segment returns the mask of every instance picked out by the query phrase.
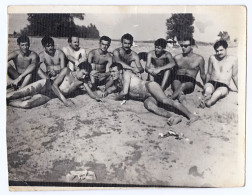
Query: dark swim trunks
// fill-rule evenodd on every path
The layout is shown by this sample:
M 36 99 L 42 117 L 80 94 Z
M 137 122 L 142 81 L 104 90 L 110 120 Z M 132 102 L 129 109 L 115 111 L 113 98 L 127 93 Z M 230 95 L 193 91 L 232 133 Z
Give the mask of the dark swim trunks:
M 192 93 L 194 90 L 196 82 L 196 80 L 192 77 L 185 75 L 176 75 L 174 79 L 175 80 L 177 80 L 181 82 L 182 83 L 190 82 L 193 83 L 193 88 L 185 90 L 184 92 L 185 94 Z
M 228 90 L 229 88 L 226 84 L 219 82 L 211 80 L 207 83 L 210 83 L 214 86 L 215 90 L 220 87 L 226 87 Z

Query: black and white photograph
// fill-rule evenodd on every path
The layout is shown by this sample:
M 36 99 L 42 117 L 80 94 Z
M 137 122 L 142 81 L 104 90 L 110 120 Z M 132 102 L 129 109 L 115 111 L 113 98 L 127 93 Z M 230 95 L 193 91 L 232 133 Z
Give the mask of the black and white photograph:
M 7 78 L 6 85 L 6 132 L 9 190 L 16 191 L 46 187 L 57 189 L 57 187 L 80 188 L 96 188 L 173 187 L 241 187 L 245 185 L 245 118 L 246 78 L 246 19 L 246 6 L 222 6 L 8 6 L 8 41 L 6 69 Z

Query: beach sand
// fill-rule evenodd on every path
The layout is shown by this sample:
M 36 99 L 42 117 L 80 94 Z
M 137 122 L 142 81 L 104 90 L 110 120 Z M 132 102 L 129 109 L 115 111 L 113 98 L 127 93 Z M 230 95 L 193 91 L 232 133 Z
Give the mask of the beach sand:
M 184 116 L 181 123 L 170 127 L 167 123 L 167 118 L 161 117 L 147 111 L 142 102 L 129 100 L 121 106 L 121 101 L 112 101 L 113 95 L 104 98 L 102 102 L 96 102 L 86 94 L 70 98 L 75 102 L 75 107 L 65 107 L 59 99 L 53 99 L 41 106 L 31 109 L 21 109 L 7 106 L 7 144 L 9 180 L 16 181 L 63 182 L 99 183 L 112 184 L 126 184 L 170 186 L 217 187 L 243 186 L 244 169 L 244 154 L 241 150 L 241 139 L 244 135 L 244 130 L 238 128 L 238 93 L 230 92 L 227 97 L 221 100 L 210 108 L 201 109 L 197 107 L 202 90 L 199 86 L 196 86 L 194 93 L 186 95 L 186 106 L 193 112 L 199 115 L 200 119 L 188 126 L 185 122 L 189 121 Z M 199 46 L 194 52 L 200 54 L 205 58 L 207 68 L 208 57 L 214 52 L 211 46 Z M 148 51 L 154 48 L 152 43 L 138 43 L 138 47 L 132 49 L 138 51 Z M 91 49 L 97 47 L 98 41 L 87 40 L 92 46 L 84 45 Z M 160 136 L 168 134 L 169 129 L 179 135 L 179 139 L 175 136 Z M 78 181 L 73 179 L 73 174 L 82 175 Z M 181 51 L 177 49 L 172 51 L 173 56 Z M 33 38 L 32 47 L 36 49 L 35 38 Z M 120 45 L 120 42 L 114 44 L 110 50 Z M 230 48 L 231 53 L 235 53 L 237 48 Z M 9 39 L 10 46 L 15 39 Z M 63 39 L 56 39 L 57 44 Z M 166 93 L 171 93 L 170 86 Z M 201 82 L 198 76 L 197 81 Z M 38 51 L 43 50 L 39 47 Z

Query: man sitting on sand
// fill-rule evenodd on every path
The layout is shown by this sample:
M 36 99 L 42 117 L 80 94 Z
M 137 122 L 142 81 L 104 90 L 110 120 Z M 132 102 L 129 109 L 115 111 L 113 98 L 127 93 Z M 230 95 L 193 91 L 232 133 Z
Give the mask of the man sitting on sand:
M 7 104 L 10 106 L 22 108 L 31 108 L 42 105 L 51 99 L 57 97 L 63 102 L 65 106 L 71 106 L 75 103 L 71 100 L 66 98 L 65 96 L 69 95 L 83 84 L 85 88 L 90 97 L 98 101 L 102 100 L 96 95 L 92 92 L 87 83 L 87 78 L 91 70 L 91 65 L 87 63 L 80 63 L 76 69 L 76 71 L 72 71 L 67 67 L 63 69 L 51 85 L 50 79 L 43 79 L 33 83 L 23 88 L 13 92 L 7 93 Z
M 69 62 L 68 61 L 68 66 L 70 69 L 70 70 L 74 71 L 77 66 L 82 62 L 85 62 L 87 59 L 87 55 L 85 49 L 79 47 L 79 37 L 75 36 L 72 36 L 68 38 L 68 42 L 69 46 L 65 47 L 62 48 L 63 51 L 67 58 Z
M 8 62 L 13 61 L 15 68 L 10 64 L 8 66 L 8 75 L 7 88 L 11 88 L 16 89 L 14 90 L 20 89 L 31 83 L 35 81 L 36 77 L 36 74 L 39 60 L 39 56 L 34 52 L 30 50 L 29 49 L 30 45 L 30 41 L 28 37 L 26 36 L 22 36 L 17 39 L 17 43 L 19 47 L 19 49 L 12 52 L 8 55 Z
M 54 80 L 60 72 L 62 69 L 66 67 L 66 61 L 64 53 L 60 50 L 54 48 L 54 41 L 51 37 L 47 36 L 45 36 L 41 41 L 43 48 L 44 46 L 44 51 L 43 51 L 39 54 L 40 60 L 40 66 L 43 62 L 45 64 L 46 70 L 46 75 L 40 67 L 38 73 L 42 79 L 49 79 Z
M 227 55 L 227 49 L 228 45 L 226 41 L 224 40 L 219 40 L 214 44 L 214 48 L 216 53 L 216 55 L 214 55 L 210 56 L 208 70 L 206 78 L 206 83 L 204 87 L 204 93 L 202 101 L 200 105 L 200 106 L 204 108 L 205 106 L 209 107 L 216 103 L 219 99 L 225 97 L 228 93 L 229 89 L 229 85 L 232 78 L 236 87 L 237 87 L 238 90 L 238 61 L 236 57 L 235 56 Z
M 96 88 L 96 86 L 105 85 L 105 84 L 107 80 L 110 75 L 109 71 L 109 67 L 112 63 L 112 54 L 108 52 L 108 49 L 110 45 L 111 41 L 111 39 L 110 38 L 106 36 L 102 36 L 100 39 L 100 48 L 96 49 L 90 51 L 88 55 L 88 61 L 92 66 L 92 71 L 90 75 L 91 82 L 93 87 Z
M 197 120 L 199 117 L 193 114 L 185 107 L 181 104 L 171 99 L 167 98 L 159 84 L 153 81 L 144 81 L 132 73 L 127 71 L 123 71 L 122 65 L 118 63 L 113 63 L 110 67 L 110 72 L 113 82 L 111 86 L 107 85 L 105 91 L 103 95 L 105 96 L 113 92 L 120 92 L 115 99 L 118 100 L 123 100 L 127 96 L 133 99 L 139 100 L 143 101 L 146 109 L 158 115 L 169 118 L 168 123 L 169 125 L 173 125 L 178 123 L 183 119 L 179 116 L 174 116 L 162 107 L 159 107 L 159 104 L 174 108 L 182 113 L 189 118 L 191 123 Z
M 164 90 L 170 74 L 170 69 L 174 67 L 175 63 L 170 52 L 164 50 L 166 49 L 167 43 L 165 39 L 159 38 L 161 39 L 156 40 L 154 44 L 155 46 L 155 50 L 149 52 L 147 56 L 147 61 L 145 71 L 150 74 L 148 74 L 148 80 L 157 82 L 161 87 L 163 91 Z
M 137 53 L 131 50 L 132 45 L 133 41 L 133 37 L 132 35 L 127 33 L 128 34 L 124 34 L 121 38 L 122 47 L 115 49 L 113 53 L 113 62 L 115 62 L 120 63 L 123 67 L 124 70 L 128 70 L 139 76 L 141 76 L 140 74 L 145 71 L 140 63 L 140 59 Z
M 205 62 L 203 57 L 193 52 L 193 50 L 192 46 L 195 45 L 195 40 L 191 37 L 185 37 L 183 40 L 179 41 L 179 43 L 182 49 L 182 54 L 179 54 L 174 57 L 177 69 L 174 81 L 172 86 L 174 91 L 171 97 L 173 99 L 177 99 L 177 98 L 182 102 L 184 98 L 184 94 L 193 92 L 195 87 L 196 80 L 196 76 L 200 70 L 200 75 L 203 82 L 204 84 L 205 82 L 205 67 L 204 69 Z

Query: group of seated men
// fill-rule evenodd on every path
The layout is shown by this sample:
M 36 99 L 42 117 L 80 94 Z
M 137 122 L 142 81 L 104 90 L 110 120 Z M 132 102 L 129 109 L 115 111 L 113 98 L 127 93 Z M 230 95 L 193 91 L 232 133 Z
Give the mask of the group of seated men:
M 205 62 L 203 57 L 193 52 L 193 47 L 196 41 L 191 37 L 184 37 L 179 43 L 182 49 L 182 53 L 172 57 L 171 53 L 165 50 L 167 45 L 167 41 L 161 38 L 155 41 L 155 49 L 147 53 L 142 52 L 138 54 L 131 49 L 133 42 L 133 36 L 127 33 L 121 37 L 121 47 L 114 50 L 112 54 L 108 50 L 112 40 L 106 36 L 102 36 L 99 41 L 99 48 L 91 50 L 87 55 L 85 49 L 79 47 L 79 38 L 75 36 L 69 37 L 68 42 L 69 46 L 62 48 L 62 51 L 54 48 L 54 41 L 50 36 L 45 36 L 41 41 L 44 50 L 38 55 L 29 49 L 30 45 L 30 39 L 26 36 L 22 36 L 17 39 L 19 49 L 9 54 L 8 61 L 13 61 L 14 66 L 10 64 L 8 65 L 7 98 L 7 104 L 11 106 L 23 108 L 30 108 L 41 105 L 53 98 L 57 97 L 67 106 L 71 106 L 75 103 L 66 97 L 76 90 L 81 89 L 85 90 L 90 97 L 98 101 L 112 93 L 119 93 L 115 96 L 115 100 L 123 100 L 129 98 L 143 101 L 146 109 L 158 115 L 168 118 L 168 124 L 172 125 L 179 123 L 183 118 L 179 115 L 175 115 L 170 113 L 167 108 L 172 108 L 182 115 L 188 118 L 190 123 L 197 120 L 199 116 L 190 112 L 182 102 L 185 98 L 185 94 L 193 92 L 195 87 L 197 74 L 200 72 L 200 76 L 204 85 L 203 95 L 200 103 L 200 107 L 209 107 L 228 94 L 231 78 L 238 89 L 238 67 L 237 58 L 227 54 L 228 43 L 224 40 L 219 40 L 214 45 L 215 55 L 210 56 L 207 73 L 205 75 Z M 167 96 L 164 92 L 167 86 L 169 78 L 173 78 L 172 83 L 173 95 Z M 143 80 L 141 75 L 145 71 L 149 74 L 147 80 Z M 95 91 L 99 86 L 103 86 L 102 91 L 99 96 Z M 143 68 L 141 59 L 145 65 L 145 69 Z M 44 71 L 41 64 L 45 65 Z

